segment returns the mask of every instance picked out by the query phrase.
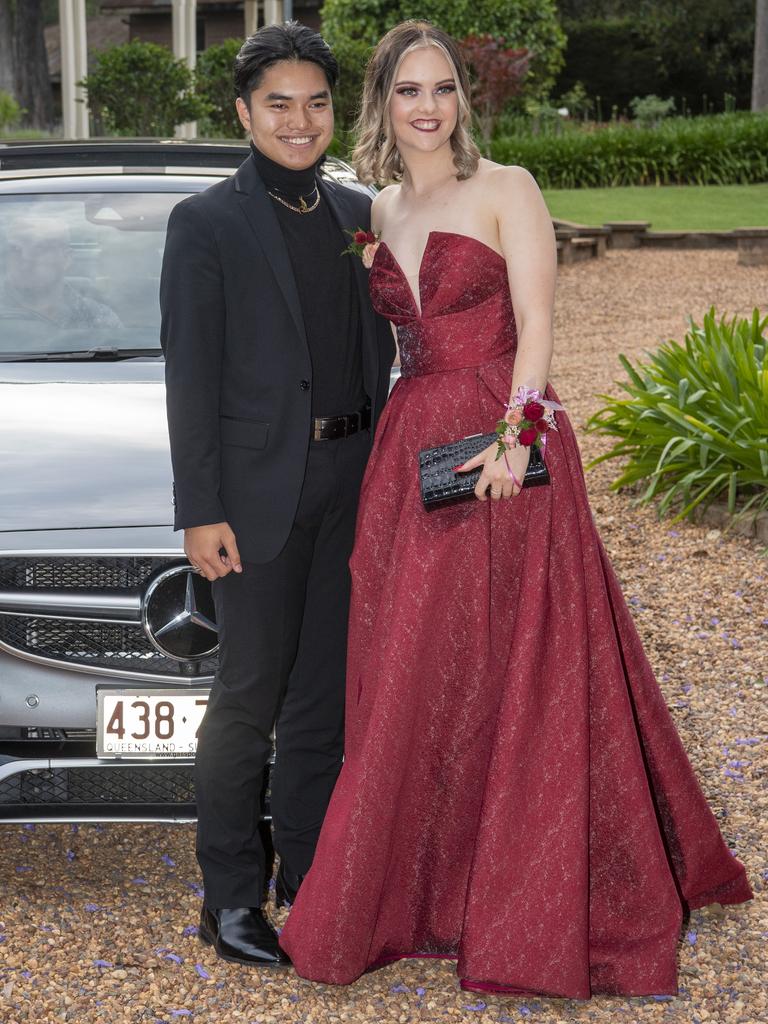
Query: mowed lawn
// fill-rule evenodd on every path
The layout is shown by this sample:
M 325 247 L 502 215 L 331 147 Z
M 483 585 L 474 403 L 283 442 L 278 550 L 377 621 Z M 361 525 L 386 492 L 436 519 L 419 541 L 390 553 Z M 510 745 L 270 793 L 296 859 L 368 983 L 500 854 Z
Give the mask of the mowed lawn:
M 608 221 L 627 220 L 650 221 L 653 230 L 728 230 L 738 227 L 768 226 L 768 182 L 754 185 L 629 187 L 563 190 L 545 190 L 544 195 L 552 217 L 598 227 Z

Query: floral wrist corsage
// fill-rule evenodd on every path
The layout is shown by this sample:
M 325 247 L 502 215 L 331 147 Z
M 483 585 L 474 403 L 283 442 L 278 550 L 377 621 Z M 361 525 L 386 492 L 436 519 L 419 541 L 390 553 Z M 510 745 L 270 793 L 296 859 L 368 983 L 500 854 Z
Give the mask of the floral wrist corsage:
M 543 399 L 540 391 L 521 385 L 512 400 L 503 419 L 497 421 L 496 428 L 498 448 L 497 459 L 505 456 L 508 449 L 520 446 L 541 448 L 543 453 L 546 448 L 547 432 L 552 429 L 557 430 L 554 412 L 564 408 L 559 404 Z
M 351 238 L 350 245 L 341 253 L 355 255 L 360 257 L 365 267 L 370 270 L 377 249 L 380 243 L 379 235 L 372 231 L 358 228 L 354 230 L 345 229 L 345 231 Z

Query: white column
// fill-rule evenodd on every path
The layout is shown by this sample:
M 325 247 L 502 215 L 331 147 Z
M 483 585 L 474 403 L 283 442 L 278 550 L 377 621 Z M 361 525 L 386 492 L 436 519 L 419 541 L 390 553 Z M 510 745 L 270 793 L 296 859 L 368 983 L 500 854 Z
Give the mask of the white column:
M 196 0 L 172 0 L 172 27 L 173 49 L 175 58 L 184 60 L 188 67 L 193 71 L 196 65 Z M 190 139 L 196 138 L 197 128 L 196 122 L 188 122 L 176 127 L 176 137 Z
M 282 24 L 284 20 L 283 9 L 283 4 L 282 0 L 264 0 L 264 17 L 265 25 Z
M 85 0 L 59 0 L 63 131 L 66 138 L 84 139 L 89 137 L 89 116 L 85 90 L 76 83 L 82 80 L 87 74 L 87 42 Z
M 259 0 L 244 0 L 244 30 L 245 38 L 252 35 L 258 30 L 258 22 Z

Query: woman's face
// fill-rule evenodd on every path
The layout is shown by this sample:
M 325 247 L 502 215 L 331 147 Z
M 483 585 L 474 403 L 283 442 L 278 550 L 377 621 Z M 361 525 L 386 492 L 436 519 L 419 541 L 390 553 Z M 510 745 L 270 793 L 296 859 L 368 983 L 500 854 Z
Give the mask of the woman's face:
M 448 144 L 458 121 L 457 85 L 452 67 L 441 50 L 434 46 L 425 46 L 410 52 L 402 61 L 396 75 L 394 89 L 389 109 L 391 124 L 398 150 L 405 157 L 410 152 L 433 152 Z

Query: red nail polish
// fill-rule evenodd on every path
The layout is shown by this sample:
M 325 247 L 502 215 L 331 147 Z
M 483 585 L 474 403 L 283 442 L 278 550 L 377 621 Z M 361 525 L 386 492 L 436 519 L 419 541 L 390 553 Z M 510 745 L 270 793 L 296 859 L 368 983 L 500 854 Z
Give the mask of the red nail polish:
M 462 467 L 462 465 L 458 465 L 452 468 L 453 473 L 461 469 Z

